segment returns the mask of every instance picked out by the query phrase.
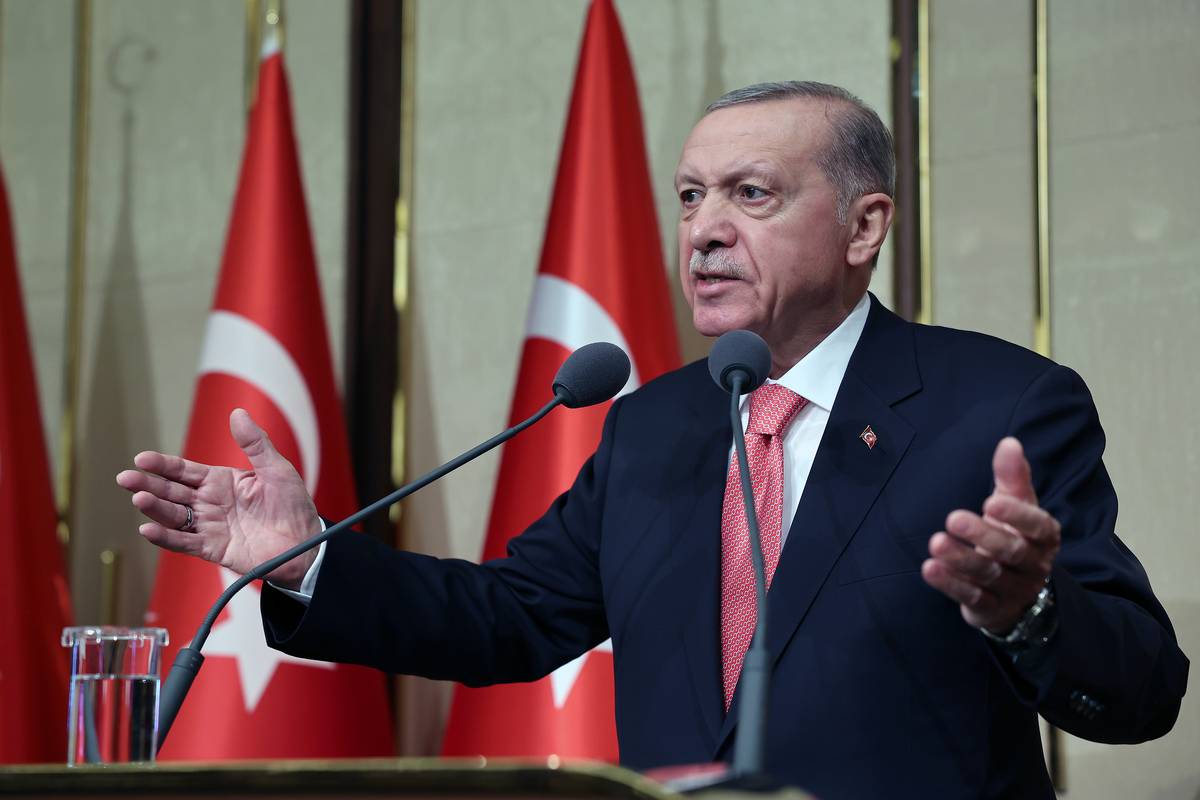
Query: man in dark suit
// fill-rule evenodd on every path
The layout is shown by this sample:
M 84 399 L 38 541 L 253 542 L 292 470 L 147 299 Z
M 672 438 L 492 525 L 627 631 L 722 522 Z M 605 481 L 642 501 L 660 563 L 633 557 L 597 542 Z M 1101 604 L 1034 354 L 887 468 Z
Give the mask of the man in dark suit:
M 1114 534 L 1117 501 L 1101 460 L 1105 440 L 1090 396 L 1077 374 L 1027 351 L 985 336 L 906 323 L 867 294 L 872 268 L 893 216 L 891 139 L 876 115 L 845 91 L 819 83 L 784 83 L 738 89 L 714 104 L 688 137 L 677 172 L 681 279 L 700 333 L 756 330 L 772 348 L 772 381 L 743 401 L 771 591 L 768 649 L 773 663 L 766 759 L 770 773 L 827 797 L 1053 797 L 1041 753 L 1037 713 L 1076 735 L 1104 742 L 1135 742 L 1166 734 L 1178 713 L 1189 665 L 1139 563 Z M 611 636 L 615 657 L 618 729 L 622 761 L 634 769 L 728 758 L 736 731 L 739 667 L 755 618 L 736 470 L 731 469 L 728 399 L 698 362 L 654 381 L 612 405 L 599 448 L 568 491 L 496 561 L 480 565 L 393 551 L 365 537 L 348 535 L 275 572 L 262 600 L 269 643 L 292 653 L 477 684 L 536 679 Z M 320 523 L 295 472 L 243 412 L 234 412 L 230 428 L 256 471 L 245 473 L 145 452 L 118 479 L 152 521 L 140 529 L 147 540 L 242 571 L 319 530 Z

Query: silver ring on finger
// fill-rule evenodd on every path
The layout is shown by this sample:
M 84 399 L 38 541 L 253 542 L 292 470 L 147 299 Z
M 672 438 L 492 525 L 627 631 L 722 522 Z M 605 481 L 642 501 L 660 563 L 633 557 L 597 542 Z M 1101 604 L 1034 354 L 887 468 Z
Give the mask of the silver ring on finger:
M 186 518 L 184 524 L 180 526 L 180 530 L 186 532 L 194 532 L 195 515 L 192 507 L 185 505 L 183 507 L 186 513 Z

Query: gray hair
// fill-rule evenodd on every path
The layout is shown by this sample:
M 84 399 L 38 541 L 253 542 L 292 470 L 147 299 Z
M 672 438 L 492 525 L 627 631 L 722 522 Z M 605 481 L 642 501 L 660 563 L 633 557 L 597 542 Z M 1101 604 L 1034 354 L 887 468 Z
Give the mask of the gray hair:
M 831 142 L 817 157 L 818 165 L 835 190 L 837 197 L 837 220 L 845 224 L 850 204 L 863 195 L 874 192 L 882 192 L 894 198 L 895 184 L 895 159 L 892 136 L 875 111 L 856 96 L 841 87 L 812 81 L 785 81 L 756 84 L 728 92 L 707 107 L 705 114 L 734 105 L 792 99 L 810 99 L 832 101 L 833 109 L 828 116 L 832 132 Z

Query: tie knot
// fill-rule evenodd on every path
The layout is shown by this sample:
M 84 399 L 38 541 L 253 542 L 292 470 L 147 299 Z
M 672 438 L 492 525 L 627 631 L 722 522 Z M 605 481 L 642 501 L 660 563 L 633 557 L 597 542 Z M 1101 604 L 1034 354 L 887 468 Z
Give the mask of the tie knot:
M 808 403 L 807 399 L 779 384 L 765 384 L 750 394 L 750 411 L 747 432 L 773 436 L 780 434 L 787 426 L 795 415 Z

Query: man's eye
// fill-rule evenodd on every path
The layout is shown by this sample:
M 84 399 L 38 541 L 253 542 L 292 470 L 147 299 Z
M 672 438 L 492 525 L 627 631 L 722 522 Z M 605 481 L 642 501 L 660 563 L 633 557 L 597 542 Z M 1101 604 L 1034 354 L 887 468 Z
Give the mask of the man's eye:
M 743 199 L 752 200 L 758 200 L 766 198 L 768 196 L 766 191 L 758 187 L 750 185 L 744 185 L 739 188 L 739 194 Z
M 699 201 L 700 197 L 699 191 L 694 189 L 686 189 L 679 192 L 680 203 L 686 206 L 692 205 Z

